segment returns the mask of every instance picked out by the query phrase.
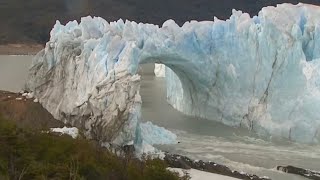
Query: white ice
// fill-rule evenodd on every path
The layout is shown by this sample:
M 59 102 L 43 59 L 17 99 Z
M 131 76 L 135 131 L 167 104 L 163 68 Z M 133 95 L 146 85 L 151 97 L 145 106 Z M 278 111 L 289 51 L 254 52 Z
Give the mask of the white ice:
M 282 4 L 275 7 L 267 7 L 262 9 L 257 16 L 251 18 L 247 13 L 234 10 L 231 17 L 225 21 L 215 18 L 211 21 L 187 21 L 181 28 L 172 20 L 168 20 L 161 26 L 121 20 L 109 23 L 102 18 L 83 17 L 80 23 L 73 21 L 64 26 L 57 22 L 51 32 L 51 37 L 44 50 L 37 54 L 30 72 L 30 77 L 27 87 L 48 111 L 56 118 L 84 129 L 87 137 L 124 144 L 138 138 L 136 133 L 140 122 L 141 99 L 139 95 L 140 77 L 136 74 L 141 63 L 161 63 L 172 70 L 166 73 L 168 100 L 175 108 L 186 114 L 221 122 L 227 125 L 238 127 L 245 127 L 263 136 L 275 138 L 284 138 L 299 142 L 318 143 L 320 138 L 320 71 L 318 71 L 320 64 L 320 7 L 302 4 L 295 5 Z
M 161 64 L 159 64 L 155 63 L 155 66 L 154 73 L 156 77 L 165 77 L 165 65 Z
M 75 139 L 76 138 L 78 137 L 79 132 L 77 128 L 75 127 L 67 128 L 69 127 L 64 127 L 62 128 L 50 128 L 50 132 L 54 132 L 68 135 Z
M 162 127 L 157 127 L 159 126 L 154 125 L 150 122 L 145 122 L 147 123 L 141 123 L 140 126 L 141 136 L 143 141 L 149 144 L 154 145 L 161 145 L 175 143 L 177 142 L 176 137 L 177 139 L 176 135 Z

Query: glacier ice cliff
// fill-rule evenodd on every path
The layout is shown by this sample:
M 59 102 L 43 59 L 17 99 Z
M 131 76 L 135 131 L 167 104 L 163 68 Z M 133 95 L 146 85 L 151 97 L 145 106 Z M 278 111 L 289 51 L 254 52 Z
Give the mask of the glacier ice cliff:
M 125 144 L 139 138 L 141 98 L 139 94 L 140 78 L 137 72 L 140 63 L 161 63 L 173 71 L 166 71 L 168 102 L 183 113 L 221 122 L 227 125 L 238 127 L 245 127 L 263 136 L 285 138 L 300 142 L 318 142 L 320 138 L 320 70 L 320 7 L 302 4 L 295 5 L 282 4 L 275 7 L 264 7 L 257 16 L 251 18 L 248 14 L 234 10 L 230 19 L 223 21 L 216 18 L 212 21 L 190 21 L 180 27 L 172 20 L 168 20 L 161 26 L 126 21 L 108 22 L 101 18 L 83 17 L 80 23 L 74 21 L 62 26 L 58 20 L 51 32 L 51 37 L 44 50 L 38 53 L 33 62 L 27 86 L 43 106 L 58 119 L 86 130 L 87 137 L 120 144 Z M 159 139 L 166 136 L 158 132 Z

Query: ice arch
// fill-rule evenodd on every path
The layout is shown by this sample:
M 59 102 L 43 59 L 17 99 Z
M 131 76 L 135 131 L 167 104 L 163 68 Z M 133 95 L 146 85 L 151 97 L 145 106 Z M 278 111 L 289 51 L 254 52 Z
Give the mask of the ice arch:
M 320 8 L 302 4 L 295 5 L 283 4 L 276 7 L 263 8 L 257 17 L 250 18 L 248 14 L 237 11 L 226 21 L 217 20 L 202 22 L 190 21 L 180 27 L 171 20 L 164 23 L 161 27 L 155 25 L 120 21 L 109 23 L 100 18 L 84 17 L 79 24 L 75 20 L 64 26 L 57 22 L 51 32 L 51 37 L 44 50 L 38 53 L 33 63 L 27 88 L 35 92 L 42 105 L 58 119 L 86 129 L 86 136 L 100 140 L 124 144 L 141 139 L 142 128 L 139 124 L 140 114 L 139 77 L 137 73 L 139 64 L 155 62 L 164 64 L 175 72 L 168 72 L 167 78 L 169 102 L 177 109 L 187 114 L 218 121 L 231 126 L 244 126 L 262 135 L 288 138 L 299 142 L 319 142 L 320 114 L 319 68 L 320 46 Z M 159 129 L 159 136 L 164 136 Z M 182 82 L 177 84 L 177 78 Z

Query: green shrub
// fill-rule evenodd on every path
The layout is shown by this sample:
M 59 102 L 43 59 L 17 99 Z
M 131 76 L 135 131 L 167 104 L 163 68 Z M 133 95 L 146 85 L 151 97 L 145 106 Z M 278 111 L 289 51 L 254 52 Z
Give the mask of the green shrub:
M 178 176 L 166 170 L 167 167 L 163 160 L 156 159 L 154 160 L 148 159 L 141 161 L 130 156 L 123 157 L 119 157 L 100 147 L 97 143 L 80 138 L 74 139 L 68 136 L 59 136 L 51 134 L 20 129 L 13 123 L 0 117 L 0 179 L 10 179 L 14 180 L 19 179 L 49 179 L 56 180 L 61 179 L 80 180 L 84 179 L 103 180 L 110 179 L 115 180 L 119 179 L 138 180 L 172 180 L 179 179 Z

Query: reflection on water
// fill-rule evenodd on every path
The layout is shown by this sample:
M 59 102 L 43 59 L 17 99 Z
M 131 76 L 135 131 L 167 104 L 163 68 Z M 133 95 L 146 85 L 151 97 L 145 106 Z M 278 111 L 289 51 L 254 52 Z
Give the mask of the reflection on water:
M 0 90 L 3 90 L 15 92 L 19 92 L 23 87 L 27 78 L 29 66 L 31 65 L 32 60 L 32 56 L 16 56 L 0 55 Z
M 320 170 L 320 145 L 313 145 L 315 146 L 297 144 L 289 142 L 272 142 L 261 139 L 244 129 L 234 128 L 212 121 L 185 116 L 171 107 L 166 101 L 166 94 L 165 79 L 154 77 L 152 70 L 153 65 L 142 65 L 142 81 L 140 93 L 143 101 L 142 108 L 142 116 L 145 121 L 151 121 L 155 124 L 162 126 L 172 131 L 177 134 L 178 140 L 182 143 L 175 145 L 159 146 L 160 149 L 183 155 L 189 156 L 191 158 L 212 161 L 227 165 L 233 169 L 247 172 L 257 174 L 261 176 L 268 176 L 273 179 L 289 180 L 304 179 L 303 177 L 281 173 L 275 170 L 276 165 L 290 165 L 317 170 Z

